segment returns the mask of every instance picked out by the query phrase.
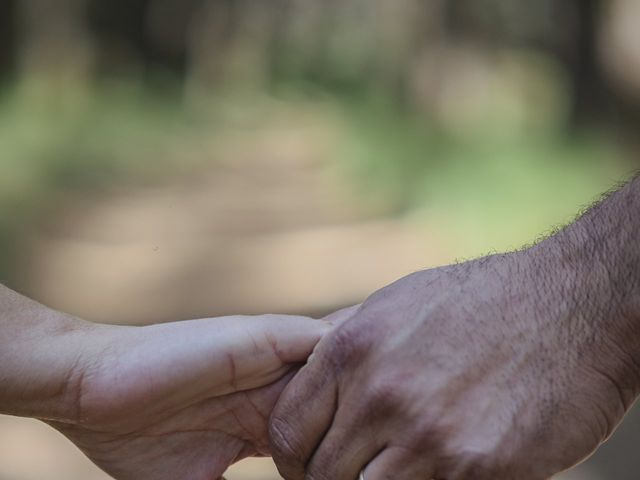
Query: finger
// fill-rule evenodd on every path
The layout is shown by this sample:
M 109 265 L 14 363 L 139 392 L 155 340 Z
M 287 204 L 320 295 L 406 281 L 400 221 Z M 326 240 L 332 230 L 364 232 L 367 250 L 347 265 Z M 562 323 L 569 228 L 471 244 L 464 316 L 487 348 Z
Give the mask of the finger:
M 145 374 L 147 381 L 128 387 L 128 398 L 139 396 L 141 404 L 148 403 L 148 384 L 154 384 L 155 408 L 160 410 L 167 404 L 192 404 L 207 398 L 260 387 L 271 384 L 287 373 L 293 364 L 305 361 L 323 335 L 332 328 L 327 323 L 305 317 L 280 315 L 250 316 L 238 316 L 204 319 L 149 326 L 134 330 L 126 330 L 126 341 L 119 344 L 123 357 L 133 357 L 121 362 Z
M 360 403 L 347 398 L 342 400 L 331 426 L 307 467 L 307 480 L 352 480 L 357 479 L 360 472 L 381 450 L 385 446 L 378 441 L 375 429 L 376 425 L 368 415 L 361 413 L 366 411 Z
M 412 451 L 398 447 L 389 447 L 383 451 L 362 469 L 364 480 L 431 480 L 435 475 L 435 469 L 433 463 L 427 455 L 422 456 Z
M 332 330 L 331 325 L 324 321 L 302 316 L 278 315 L 264 315 L 255 317 L 242 317 L 243 325 L 249 334 L 255 339 L 258 346 L 270 348 L 277 356 L 282 363 L 296 363 L 306 361 L 316 345 L 326 333 Z
M 289 365 L 305 362 L 323 335 L 332 329 L 326 322 L 299 316 L 271 315 L 252 317 L 237 317 L 233 323 L 234 329 L 228 332 L 225 343 L 219 342 L 222 346 L 217 354 L 218 358 L 224 352 L 229 381 L 234 391 L 247 390 L 264 386 L 280 378 Z
M 305 478 L 305 466 L 332 423 L 337 401 L 337 386 L 332 369 L 325 357 L 320 352 L 319 356 L 302 369 L 286 388 L 277 403 L 270 418 L 269 431 L 272 455 L 280 473 L 287 480 L 301 480 Z

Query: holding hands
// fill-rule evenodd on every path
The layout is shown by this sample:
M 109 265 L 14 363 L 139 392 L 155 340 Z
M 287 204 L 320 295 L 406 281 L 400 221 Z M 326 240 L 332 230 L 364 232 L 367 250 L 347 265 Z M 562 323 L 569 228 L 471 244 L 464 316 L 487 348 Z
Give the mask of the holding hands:
M 121 327 L 89 324 L 49 310 L 0 286 L 0 412 L 42 419 L 67 436 L 94 462 L 118 480 L 217 480 L 232 463 L 249 456 L 272 454 L 285 480 L 544 480 L 588 457 L 615 429 L 640 392 L 640 180 L 635 180 L 556 235 L 523 251 L 415 273 L 372 295 L 360 306 L 342 311 L 322 321 L 290 316 L 226 317 L 143 327 Z

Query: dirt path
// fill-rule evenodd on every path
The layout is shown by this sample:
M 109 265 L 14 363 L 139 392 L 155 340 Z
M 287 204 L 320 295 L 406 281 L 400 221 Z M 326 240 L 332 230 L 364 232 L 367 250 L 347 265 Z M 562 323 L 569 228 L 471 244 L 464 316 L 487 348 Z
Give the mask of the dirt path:
M 249 145 L 240 138 L 229 142 L 204 170 L 153 186 L 123 186 L 98 199 L 72 198 L 37 231 L 32 240 L 28 284 L 32 295 L 52 305 L 90 319 L 122 323 L 144 323 L 229 313 L 289 312 L 318 314 L 359 301 L 380 287 L 413 270 L 448 260 L 446 242 L 418 226 L 402 220 L 377 217 L 344 179 L 335 174 L 323 153 L 324 146 L 312 132 L 290 129 L 274 129 L 255 137 Z

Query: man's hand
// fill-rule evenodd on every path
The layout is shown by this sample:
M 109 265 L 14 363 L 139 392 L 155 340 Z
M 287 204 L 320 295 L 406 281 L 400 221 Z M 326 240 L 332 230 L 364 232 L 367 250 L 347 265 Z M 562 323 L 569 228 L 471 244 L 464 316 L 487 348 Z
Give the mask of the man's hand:
M 542 480 L 570 467 L 587 457 L 610 435 L 638 394 L 640 345 L 638 225 L 639 198 L 637 181 L 582 218 L 577 224 L 531 249 L 414 274 L 374 294 L 345 322 L 321 341 L 310 361 L 287 386 L 269 422 L 275 462 L 286 480 L 356 480 L 363 469 L 366 480 L 484 480 Z M 621 204 L 626 209 L 614 216 Z M 633 216 L 628 224 L 620 221 Z

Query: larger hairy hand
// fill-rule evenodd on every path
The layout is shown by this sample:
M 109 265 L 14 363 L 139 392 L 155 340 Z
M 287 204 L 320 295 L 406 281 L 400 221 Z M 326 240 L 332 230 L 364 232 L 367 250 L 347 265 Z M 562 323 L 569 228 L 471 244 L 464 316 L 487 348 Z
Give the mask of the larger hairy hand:
M 305 360 L 328 327 L 324 323 L 301 317 L 264 316 L 260 317 L 226 317 L 144 327 L 90 327 L 77 334 L 78 341 L 83 347 L 69 379 L 69 386 L 75 394 L 77 419 L 70 423 L 49 422 L 71 440 L 95 463 L 118 480 L 217 480 L 231 464 L 245 457 L 268 454 L 267 419 L 295 364 Z
M 288 384 L 270 420 L 274 459 L 286 480 L 355 480 L 363 469 L 366 480 L 541 480 L 572 466 L 593 452 L 611 433 L 636 396 L 638 369 L 619 341 L 624 329 L 614 322 L 613 304 L 598 303 L 596 290 L 584 289 L 573 274 L 550 255 L 537 250 L 492 257 L 413 274 L 374 294 L 362 306 L 346 313 L 348 320 L 322 340 L 307 366 Z

